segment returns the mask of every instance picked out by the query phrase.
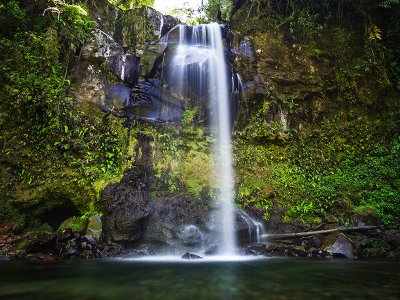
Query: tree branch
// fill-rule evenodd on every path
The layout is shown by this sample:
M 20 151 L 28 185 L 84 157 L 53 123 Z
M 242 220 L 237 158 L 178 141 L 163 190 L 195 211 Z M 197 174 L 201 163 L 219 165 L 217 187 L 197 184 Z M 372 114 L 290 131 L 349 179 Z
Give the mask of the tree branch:
M 264 238 L 274 240 L 279 240 L 289 238 L 303 237 L 316 235 L 319 234 L 324 234 L 336 232 L 340 232 L 359 231 L 365 231 L 377 229 L 381 228 L 378 226 L 364 226 L 362 227 L 339 227 L 334 229 L 324 230 L 305 232 L 294 233 L 282 234 L 265 234 L 261 236 Z

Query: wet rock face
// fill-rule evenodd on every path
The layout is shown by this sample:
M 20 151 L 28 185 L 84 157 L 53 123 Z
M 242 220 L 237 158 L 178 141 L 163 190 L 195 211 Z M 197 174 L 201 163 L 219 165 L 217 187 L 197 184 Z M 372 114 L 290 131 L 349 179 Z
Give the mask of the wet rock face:
M 261 239 L 261 236 L 264 232 L 264 228 L 263 224 L 257 221 L 244 211 L 236 208 L 235 215 L 235 228 L 237 239 L 237 243 L 240 245 L 248 244 L 254 242 L 259 242 L 258 239 Z
M 116 7 L 111 5 L 105 0 L 88 2 L 90 12 L 97 23 L 96 28 L 91 33 L 91 38 L 83 47 L 78 61 L 76 61 L 71 73 L 73 80 L 71 91 L 80 103 L 91 102 L 106 112 L 112 109 L 120 110 L 132 102 L 130 89 L 138 83 L 142 69 L 139 56 L 143 56 L 143 76 L 154 76 L 154 66 L 158 67 L 162 55 L 165 51 L 165 46 L 160 53 L 151 49 L 143 54 L 149 42 L 156 41 L 171 28 L 177 24 L 177 20 L 171 17 L 165 16 L 151 8 L 145 7 L 123 11 Z
M 92 37 L 82 50 L 82 54 L 81 61 L 77 62 L 72 72 L 73 84 L 71 90 L 79 102 L 91 102 L 104 110 L 115 109 L 122 109 L 130 100 L 130 91 L 129 87 L 135 85 L 139 78 L 140 71 L 139 58 L 131 54 L 126 54 L 123 49 L 111 36 L 96 28 L 92 33 Z M 111 73 L 115 78 L 110 77 Z M 121 84 L 115 83 L 119 81 Z M 125 88 L 125 92 L 121 86 Z
M 196 226 L 192 225 L 187 225 L 189 226 L 183 226 L 183 227 L 178 234 L 179 238 L 181 239 L 183 244 L 187 246 L 194 246 L 199 244 L 202 240 L 202 235 L 200 231 Z
M 248 37 L 244 37 L 243 39 L 238 42 L 238 46 L 237 47 L 233 49 L 233 53 L 238 56 L 241 57 L 243 57 L 249 59 L 251 62 L 254 58 L 254 53 L 251 44 L 250 38 Z
M 157 41 L 159 39 L 178 23 L 178 20 L 172 17 L 167 17 L 150 7 L 142 7 L 140 8 L 118 12 L 113 31 L 113 38 L 124 48 L 140 56 L 141 56 L 148 43 Z
M 146 49 L 140 59 L 141 75 L 142 76 L 147 79 L 156 77 L 156 75 L 162 75 L 157 73 L 159 68 L 163 68 L 163 62 L 165 54 L 168 50 L 168 46 L 164 44 L 155 44 L 153 45 L 148 45 Z
M 102 197 L 105 207 L 103 222 L 105 227 L 104 232 L 106 239 L 115 242 L 135 241 L 143 238 L 144 230 L 146 221 L 151 214 L 153 210 L 148 188 L 145 182 L 144 173 L 138 170 L 132 169 L 126 172 L 124 176 L 125 183 L 116 184 L 106 187 L 103 192 Z
M 102 202 L 104 206 L 103 225 L 104 223 L 104 235 L 107 240 L 115 242 L 130 242 L 139 240 L 143 238 L 148 219 L 154 210 L 154 206 L 150 196 L 150 181 L 152 177 L 152 149 L 150 144 L 152 137 L 141 133 L 137 135 L 138 141 L 135 149 L 136 153 L 135 167 L 126 170 L 123 178 L 120 183 L 110 185 L 105 188 L 102 194 Z
M 170 95 L 168 97 L 169 101 L 163 101 L 164 94 L 163 92 L 161 80 L 155 80 L 150 79 L 138 83 L 132 90 L 130 101 L 128 105 L 124 109 L 125 112 L 136 117 L 148 120 L 154 120 L 166 122 L 179 122 L 182 117 L 184 109 L 179 99 L 177 99 Z
M 75 68 L 72 75 L 74 83 L 71 89 L 72 94 L 74 95 L 78 102 L 82 103 L 89 102 L 95 104 L 101 108 L 105 107 L 109 107 L 110 103 L 106 103 L 106 85 L 108 84 L 108 80 L 101 70 L 96 68 L 94 65 L 84 62 L 80 62 Z
M 153 34 L 159 39 L 164 35 L 178 23 L 178 20 L 174 18 L 171 16 L 165 16 L 159 12 L 152 8 L 148 7 L 146 7 L 147 20 L 154 26 L 152 26 L 153 30 Z
M 279 92 L 279 97 L 275 97 L 278 103 L 283 99 L 290 99 L 299 110 L 293 111 L 288 115 L 287 107 L 273 108 L 267 114 L 268 122 L 275 121 L 280 121 L 280 115 L 284 115 L 284 122 L 287 129 L 303 130 L 304 123 L 317 121 L 328 109 L 327 105 L 322 105 L 315 96 L 325 91 L 328 85 L 326 80 L 329 76 L 331 71 L 331 61 L 329 57 L 319 57 L 311 54 L 310 46 L 306 43 L 290 41 L 284 31 L 274 32 L 267 30 L 254 30 L 250 32 L 243 29 L 245 25 L 242 16 L 246 13 L 242 10 L 232 18 L 231 26 L 235 36 L 233 44 L 234 64 L 237 71 L 241 76 L 245 87 L 247 99 L 270 99 L 272 90 Z M 248 106 L 252 102 L 242 101 L 239 108 L 240 114 L 238 122 L 245 126 L 247 120 L 252 111 Z
M 97 21 L 97 27 L 103 31 L 107 32 L 120 44 L 125 47 L 125 46 L 130 44 L 129 37 L 136 33 L 134 30 L 135 28 L 133 23 L 139 23 L 143 28 L 143 23 L 137 22 L 145 20 L 147 24 L 147 34 L 155 40 L 159 38 L 167 32 L 178 23 L 178 20 L 170 16 L 164 16 L 159 12 L 152 8 L 148 7 L 137 8 L 124 11 L 115 6 L 113 6 L 106 0 L 97 0 L 87 2 L 88 7 L 88 11 L 93 19 Z
M 206 213 L 200 206 L 197 200 L 186 198 L 175 199 L 169 198 L 161 198 L 154 202 L 154 211 L 148 221 L 145 237 L 145 240 L 149 242 L 162 244 L 171 250 L 174 251 L 186 246 L 193 247 L 199 246 L 202 241 L 202 235 L 200 230 L 204 228 L 204 221 Z
M 115 56 L 122 55 L 124 52 L 123 48 L 116 42 L 114 40 L 111 36 L 104 32 L 99 29 L 96 29 L 91 32 L 91 38 L 87 44 L 83 47 L 82 52 L 82 58 L 88 61 L 96 61 L 96 59 L 102 60 L 110 57 Z
M 138 82 L 140 71 L 139 58 L 133 55 L 129 54 L 122 54 L 124 55 L 112 56 L 107 59 L 108 64 L 110 70 L 123 82 L 129 86 L 134 86 Z

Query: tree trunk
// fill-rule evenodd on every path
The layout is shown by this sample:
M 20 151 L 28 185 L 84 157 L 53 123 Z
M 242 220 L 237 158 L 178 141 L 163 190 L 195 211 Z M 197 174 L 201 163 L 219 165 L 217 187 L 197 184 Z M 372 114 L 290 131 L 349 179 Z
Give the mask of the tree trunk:
M 319 234 L 324 234 L 336 232 L 340 232 L 359 231 L 364 231 L 377 229 L 381 228 L 378 226 L 365 226 L 361 227 L 339 227 L 334 229 L 324 230 L 315 231 L 303 232 L 296 233 L 280 234 L 268 234 L 262 235 L 262 237 L 267 239 L 274 240 L 278 240 L 290 238 L 302 237 L 311 236 Z

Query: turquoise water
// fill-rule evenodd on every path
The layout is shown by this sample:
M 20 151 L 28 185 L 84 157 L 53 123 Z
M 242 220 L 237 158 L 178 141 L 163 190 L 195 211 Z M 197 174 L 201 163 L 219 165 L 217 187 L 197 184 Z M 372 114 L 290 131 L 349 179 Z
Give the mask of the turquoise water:
M 0 299 L 162 299 L 335 299 L 400 299 L 400 263 L 388 262 L 373 262 L 338 260 L 274 259 L 228 262 L 209 261 L 197 262 L 152 261 L 102 260 L 57 262 L 53 263 L 0 262 Z

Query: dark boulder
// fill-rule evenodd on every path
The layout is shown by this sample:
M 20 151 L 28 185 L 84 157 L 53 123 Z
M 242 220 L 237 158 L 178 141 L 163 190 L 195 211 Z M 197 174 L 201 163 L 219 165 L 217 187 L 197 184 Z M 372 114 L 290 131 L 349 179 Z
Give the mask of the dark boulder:
M 314 235 L 316 236 L 312 236 L 308 241 L 309 241 L 308 245 L 309 247 L 320 248 L 322 245 L 324 240 L 324 236 L 320 235 Z
M 178 250 L 185 246 L 192 247 L 200 246 L 202 239 L 202 235 L 199 228 L 203 228 L 206 217 L 206 212 L 201 206 L 199 202 L 193 199 L 183 197 L 181 198 L 162 198 L 155 201 L 153 213 L 149 219 L 145 237 L 146 241 L 165 245 L 171 248 Z
M 106 239 L 115 242 L 135 241 L 143 238 L 144 231 L 147 220 L 153 211 L 153 205 L 151 200 L 146 178 L 145 172 L 139 168 L 134 168 L 126 171 L 124 177 L 120 183 L 107 186 L 103 192 L 102 197 L 104 208 L 103 222 L 104 226 L 104 234 Z
M 295 246 L 292 248 L 292 252 L 293 256 L 300 257 L 304 257 L 311 256 L 309 252 L 305 250 L 304 246 Z
M 188 252 L 186 253 L 182 256 L 182 259 L 188 259 L 186 260 L 197 259 L 201 259 L 203 258 L 199 256 Z
M 107 60 L 109 67 L 110 71 L 111 71 L 121 80 L 126 84 L 132 87 L 138 82 L 140 71 L 139 61 L 140 59 L 134 55 L 128 54 L 122 54 L 124 55 L 119 55 L 108 57 Z
M 154 205 L 150 195 L 150 182 L 153 173 L 152 166 L 152 149 L 150 142 L 154 139 L 150 136 L 140 133 L 137 135 L 138 141 L 135 150 L 136 154 L 134 167 L 126 170 L 120 183 L 112 184 L 106 187 L 102 194 L 103 212 L 103 227 L 104 237 L 108 240 L 114 242 L 131 242 L 139 240 L 143 238 L 148 219 L 154 210 Z
M 253 255 L 263 255 L 266 250 L 266 245 L 261 243 L 254 243 L 248 247 L 246 251 L 246 254 Z

